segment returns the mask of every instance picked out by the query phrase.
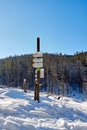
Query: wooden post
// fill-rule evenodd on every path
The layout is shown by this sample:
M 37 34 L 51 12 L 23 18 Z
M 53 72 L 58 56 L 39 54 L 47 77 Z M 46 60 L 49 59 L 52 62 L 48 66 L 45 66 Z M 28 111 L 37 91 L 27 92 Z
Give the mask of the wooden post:
M 24 92 L 28 92 L 25 90 L 27 90 L 27 86 L 26 79 L 24 79 L 23 86 Z
M 40 68 L 37 68 L 37 78 L 35 82 L 35 88 L 34 92 L 35 90 L 34 95 L 34 100 L 37 100 L 39 104 L 39 97 L 40 85 Z M 40 52 L 40 38 L 37 38 L 37 52 Z
M 37 52 L 40 52 L 40 38 L 38 36 L 37 41 Z
M 36 84 L 37 86 L 36 81 L 35 79 L 34 88 L 34 100 L 37 100 L 36 96 L 37 98 L 37 92 L 36 94 L 37 90 L 36 91 L 37 87 Z
M 39 98 L 40 86 L 40 69 L 38 69 L 37 72 L 37 98 L 39 104 Z

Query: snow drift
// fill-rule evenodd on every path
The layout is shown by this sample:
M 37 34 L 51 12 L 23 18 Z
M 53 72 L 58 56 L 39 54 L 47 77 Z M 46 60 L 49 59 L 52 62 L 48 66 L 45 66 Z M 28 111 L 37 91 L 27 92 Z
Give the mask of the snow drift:
M 85 99 L 83 95 L 77 95 L 77 96 L 73 98 L 69 97 L 61 97 L 58 101 L 57 96 L 51 96 L 47 97 L 47 94 L 43 93 L 40 93 L 40 103 L 36 102 L 33 100 L 34 96 L 34 92 L 30 91 L 29 91 L 26 93 L 19 89 L 16 89 L 0 88 L 0 130 L 87 130 L 87 100 Z

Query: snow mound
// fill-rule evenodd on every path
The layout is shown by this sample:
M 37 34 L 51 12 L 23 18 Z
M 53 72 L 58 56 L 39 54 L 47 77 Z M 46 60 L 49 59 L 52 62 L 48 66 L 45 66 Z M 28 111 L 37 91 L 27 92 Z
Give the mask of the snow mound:
M 34 92 L 32 91 L 25 93 L 20 89 L 16 89 L 0 88 L 0 130 L 87 130 L 87 99 L 83 98 L 83 95 L 78 95 L 75 97 L 74 98 L 70 97 L 61 97 L 58 101 L 57 96 L 50 95 L 49 97 L 44 93 L 40 93 L 40 103 L 37 103 L 39 102 L 33 100 L 34 98 Z

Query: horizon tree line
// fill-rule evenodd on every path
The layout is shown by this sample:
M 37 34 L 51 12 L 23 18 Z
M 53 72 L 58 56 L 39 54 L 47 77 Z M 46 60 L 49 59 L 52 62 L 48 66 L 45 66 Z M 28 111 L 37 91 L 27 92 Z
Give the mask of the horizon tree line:
M 62 55 L 62 53 L 58 54 L 52 54 L 44 53 L 44 65 L 45 75 L 44 79 L 41 79 L 41 89 L 44 89 L 44 87 L 46 91 L 58 94 L 62 93 L 63 95 L 72 91 L 78 90 L 79 94 L 83 92 L 83 86 L 84 82 L 87 82 L 87 52 L 83 52 L 79 53 L 77 51 L 77 53 L 71 56 L 67 55 Z M 28 89 L 34 90 L 35 70 L 32 66 L 32 55 L 22 55 L 20 56 L 12 56 L 2 59 L 0 59 L 0 84 L 5 85 L 9 87 L 23 87 L 23 80 L 26 79 L 28 87 Z

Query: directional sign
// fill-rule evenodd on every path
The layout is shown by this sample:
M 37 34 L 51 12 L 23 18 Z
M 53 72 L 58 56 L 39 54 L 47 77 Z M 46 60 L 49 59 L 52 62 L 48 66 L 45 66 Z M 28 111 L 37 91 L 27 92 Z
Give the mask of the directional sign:
M 38 67 L 42 68 L 43 67 L 43 63 L 34 63 L 33 66 L 34 68 L 38 68 Z
M 43 53 L 42 52 L 38 52 L 34 54 L 33 53 L 33 57 L 38 58 L 39 57 L 43 57 Z
M 39 63 L 37 62 L 43 62 L 43 58 L 35 58 L 34 57 L 33 62 Z

